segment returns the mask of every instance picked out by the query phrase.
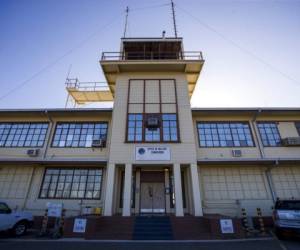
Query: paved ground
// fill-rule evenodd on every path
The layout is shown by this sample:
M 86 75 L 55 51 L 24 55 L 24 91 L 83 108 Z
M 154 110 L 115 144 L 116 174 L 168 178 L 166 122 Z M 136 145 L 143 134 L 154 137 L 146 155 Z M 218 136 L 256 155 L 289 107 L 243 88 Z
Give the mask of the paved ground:
M 0 249 L 3 250 L 41 250 L 39 249 L 48 250 L 87 250 L 85 249 L 94 250 L 136 250 L 140 249 L 145 250 L 217 250 L 256 250 L 254 249 L 263 250 L 300 250 L 300 240 L 284 241 L 284 242 L 274 239 L 263 240 L 235 241 L 207 242 L 132 242 L 134 241 L 126 242 L 112 242 L 88 241 L 52 240 L 33 240 L 25 239 L 27 240 L 17 239 L 0 239 Z

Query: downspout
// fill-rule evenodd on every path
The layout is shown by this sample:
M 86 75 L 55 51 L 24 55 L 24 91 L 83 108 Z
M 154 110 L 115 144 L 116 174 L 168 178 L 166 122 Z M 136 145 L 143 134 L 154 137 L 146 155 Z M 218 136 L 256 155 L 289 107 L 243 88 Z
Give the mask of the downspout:
M 271 193 L 272 199 L 275 203 L 276 199 L 276 193 L 274 187 L 274 185 L 272 179 L 271 170 L 275 167 L 279 165 L 279 163 L 277 159 L 274 164 L 271 166 L 270 166 L 264 171 L 265 173 L 268 185 L 269 188 Z M 261 158 L 262 159 L 266 158 L 265 157 L 265 154 L 260 136 L 257 129 L 257 125 L 256 121 L 258 116 L 261 112 L 263 110 L 259 109 L 258 110 L 255 114 L 252 120 L 252 124 L 254 128 L 254 132 L 256 139 L 257 137 L 257 142 Z
M 35 164 L 31 173 L 29 182 L 28 186 L 24 200 L 22 207 L 22 210 L 26 209 L 26 206 L 30 191 L 31 191 L 33 181 L 33 177 L 35 174 L 37 166 Z M 49 118 L 48 112 L 49 111 L 45 110 L 45 113 L 47 117 L 50 122 L 50 127 L 49 134 L 47 138 L 45 138 L 46 142 L 46 145 L 45 150 L 42 157 L 44 160 L 46 157 L 47 151 L 48 149 L 51 136 L 54 125 L 53 127 L 53 121 L 50 116 Z
M 257 143 L 260 154 L 260 155 L 262 159 L 266 157 L 265 156 L 263 148 L 261 139 L 257 130 L 257 125 L 256 121 L 258 116 L 262 111 L 261 109 L 258 109 L 256 113 L 255 113 L 253 118 L 252 120 L 252 124 L 254 129 L 253 129 L 256 140 L 257 138 Z
M 277 196 L 274 188 L 274 184 L 272 179 L 271 170 L 279 165 L 279 161 L 277 159 L 274 164 L 266 169 L 265 172 L 267 178 L 268 184 L 270 188 L 271 193 L 273 201 L 275 202 L 277 200 Z
M 48 137 L 46 139 L 46 145 L 45 150 L 43 154 L 43 159 L 45 159 L 47 155 L 48 150 L 51 138 L 51 136 L 53 132 L 54 127 L 54 123 L 52 119 L 49 115 L 47 110 L 45 110 L 45 114 L 50 122 L 50 127 Z
M 27 190 L 22 207 L 22 210 L 26 209 L 27 199 L 28 201 L 29 194 L 31 190 L 33 179 L 34 174 L 35 176 L 36 166 L 37 165 L 34 165 L 30 175 L 29 182 L 27 189 Z M 48 112 L 49 111 L 45 110 L 45 113 L 47 117 L 50 122 L 50 130 L 48 138 L 45 138 L 46 142 L 46 147 L 42 158 L 45 159 L 47 151 L 47 150 L 49 146 L 50 137 L 52 132 L 52 128 L 53 122 L 51 118 L 49 117 Z

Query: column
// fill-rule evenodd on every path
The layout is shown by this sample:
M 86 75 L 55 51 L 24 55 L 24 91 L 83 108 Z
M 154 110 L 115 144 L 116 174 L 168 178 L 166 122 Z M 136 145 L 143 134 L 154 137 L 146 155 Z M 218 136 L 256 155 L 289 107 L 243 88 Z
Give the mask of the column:
M 122 215 L 125 216 L 130 216 L 131 214 L 131 200 L 132 182 L 132 165 L 130 164 L 126 164 L 125 167 L 125 179 L 124 183 L 123 200 L 123 208 Z
M 135 185 L 136 189 L 135 191 L 136 193 L 132 195 L 135 195 L 135 214 L 139 214 L 140 210 L 140 177 L 141 171 L 138 167 L 136 170 L 136 175 L 135 177 L 136 181 Z
M 180 164 L 177 163 L 173 165 L 174 181 L 175 199 L 175 215 L 179 217 L 180 216 L 184 216 L 183 209 L 182 189 L 181 180 L 181 171 Z
M 198 168 L 197 164 L 191 164 L 190 167 L 191 182 L 192 188 L 192 195 L 194 207 L 194 215 L 197 216 L 203 216 L 202 206 L 200 189 L 199 180 Z
M 104 209 L 104 216 L 112 216 L 113 198 L 115 182 L 115 165 L 113 164 L 108 164 L 107 174 L 106 187 L 106 191 Z
M 165 186 L 168 190 L 168 192 L 165 192 L 166 206 L 166 213 L 169 214 L 170 212 L 170 184 L 169 169 L 167 168 L 164 169 L 165 177 Z

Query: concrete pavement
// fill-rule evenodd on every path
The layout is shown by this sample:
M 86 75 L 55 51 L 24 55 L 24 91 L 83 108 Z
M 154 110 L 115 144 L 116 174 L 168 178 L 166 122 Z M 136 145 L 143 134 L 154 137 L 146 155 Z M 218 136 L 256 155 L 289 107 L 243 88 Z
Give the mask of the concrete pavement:
M 168 241 L 170 242 L 162 241 L 148 242 L 142 241 L 143 242 L 133 241 L 87 241 L 75 239 L 50 240 L 16 239 L 4 239 L 0 240 L 0 250 L 39 250 L 41 249 L 46 250 L 83 250 L 87 249 L 92 250 L 136 250 L 140 249 L 145 250 L 213 250 L 252 250 L 256 249 L 261 250 L 300 250 L 300 241 L 295 240 L 291 241 L 279 241 L 273 237 L 268 239 L 237 240 L 215 241 Z

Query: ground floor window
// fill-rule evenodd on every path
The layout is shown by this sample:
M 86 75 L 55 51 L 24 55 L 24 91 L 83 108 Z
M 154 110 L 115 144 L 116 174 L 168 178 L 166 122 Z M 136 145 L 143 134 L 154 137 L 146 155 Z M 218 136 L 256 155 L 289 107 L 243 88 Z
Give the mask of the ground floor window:
M 43 181 L 40 192 L 40 198 L 51 198 L 74 199 L 100 199 L 101 192 L 102 174 L 102 169 L 72 168 L 47 168 L 45 172 Z

